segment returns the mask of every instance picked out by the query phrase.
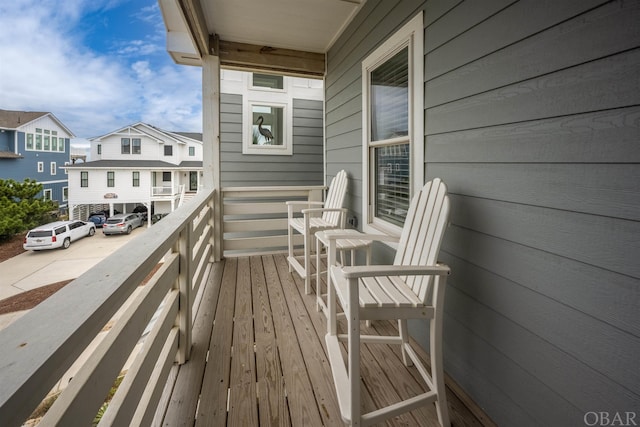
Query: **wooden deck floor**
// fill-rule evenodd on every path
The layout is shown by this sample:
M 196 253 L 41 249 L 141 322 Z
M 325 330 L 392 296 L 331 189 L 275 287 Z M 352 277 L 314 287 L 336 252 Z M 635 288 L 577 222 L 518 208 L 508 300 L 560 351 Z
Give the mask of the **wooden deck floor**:
M 324 343 L 325 325 L 324 316 L 316 311 L 315 295 L 304 295 L 304 284 L 297 275 L 289 273 L 284 254 L 238 258 L 230 258 L 213 266 L 209 283 L 202 296 L 194 325 L 192 357 L 188 363 L 173 370 L 156 417 L 156 425 L 175 426 L 342 426 Z M 417 371 L 403 367 L 397 346 L 376 345 L 362 347 L 362 373 L 364 384 L 363 405 L 368 409 L 399 400 L 403 396 L 412 395 L 423 389 Z M 475 415 L 462 403 L 456 394 L 448 390 L 450 414 L 454 426 L 477 426 L 491 423 L 479 412 Z M 433 405 L 388 421 L 388 425 L 419 426 L 438 425 Z M 375 322 L 372 328 L 383 334 L 396 327 L 390 322 Z

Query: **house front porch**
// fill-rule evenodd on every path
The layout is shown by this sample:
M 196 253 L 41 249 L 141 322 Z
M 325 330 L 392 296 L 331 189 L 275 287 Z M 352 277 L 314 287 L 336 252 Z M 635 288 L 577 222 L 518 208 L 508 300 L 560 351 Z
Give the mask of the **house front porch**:
M 305 295 L 303 281 L 294 273 L 290 273 L 284 252 L 271 249 L 284 241 L 279 209 L 285 210 L 285 204 L 275 201 L 283 198 L 318 199 L 318 188 L 283 188 L 216 190 L 204 191 L 163 220 L 161 227 L 145 232 L 0 332 L 0 369 L 3 384 L 0 388 L 0 426 L 21 426 L 80 356 L 85 361 L 38 425 L 87 425 L 96 420 L 101 425 L 342 425 L 324 342 L 326 319 L 316 309 L 315 294 Z M 423 390 L 416 370 L 404 368 L 397 350 L 383 344 L 363 348 L 363 404 L 367 409 L 389 403 Z M 454 425 L 491 425 L 490 420 L 449 380 L 449 408 Z M 393 419 L 390 425 L 437 425 L 435 410 L 430 407 Z M 374 322 L 371 332 L 383 334 L 396 326 L 387 322 Z M 124 372 L 124 378 L 107 406 L 104 402 L 111 386 Z M 237 226 L 254 231 L 255 236 L 237 235 Z M 245 253 L 235 257 L 226 253 L 226 246 Z M 109 332 L 96 344 L 95 338 L 108 328 Z M 256 216 L 247 212 L 264 212 Z

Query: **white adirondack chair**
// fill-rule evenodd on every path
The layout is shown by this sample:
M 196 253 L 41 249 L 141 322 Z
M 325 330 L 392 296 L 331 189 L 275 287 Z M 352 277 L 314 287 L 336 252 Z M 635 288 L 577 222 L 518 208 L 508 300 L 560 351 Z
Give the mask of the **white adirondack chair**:
M 329 313 L 326 342 L 336 390 L 343 420 L 353 426 L 370 425 L 430 403 L 435 403 L 439 421 L 442 426 L 449 426 L 442 362 L 442 326 L 444 294 L 449 267 L 437 263 L 437 257 L 445 229 L 448 225 L 449 201 L 445 184 L 438 178 L 426 184 L 412 200 L 399 241 L 394 264 L 389 266 L 332 266 L 328 295 Z M 430 390 L 417 396 L 365 414 L 361 414 L 360 384 L 360 342 L 401 345 L 404 364 L 414 363 Z M 407 319 L 430 319 L 430 342 L 431 376 L 427 371 L 410 345 L 407 329 Z M 399 335 L 385 337 L 360 334 L 360 320 L 398 319 Z M 348 334 L 336 335 L 336 296 L 343 308 L 348 322 Z M 397 240 L 387 236 L 364 234 L 360 237 L 375 240 Z M 347 341 L 347 367 L 341 352 L 339 341 Z M 341 235 L 335 234 L 331 239 L 340 239 Z M 330 251 L 336 245 L 330 245 Z
M 305 293 L 310 294 L 311 267 L 310 261 L 311 239 L 316 232 L 330 229 L 345 228 L 346 214 L 346 209 L 342 208 L 347 186 L 347 174 L 343 169 L 332 179 L 327 193 L 325 202 L 293 201 L 286 202 L 288 209 L 288 259 L 290 272 L 294 269 L 305 281 Z M 300 257 L 294 256 L 293 241 L 293 230 L 303 235 L 304 241 L 304 254 Z M 310 207 L 302 210 L 303 217 L 294 217 L 294 207 L 304 205 Z M 321 207 L 310 208 L 314 205 Z

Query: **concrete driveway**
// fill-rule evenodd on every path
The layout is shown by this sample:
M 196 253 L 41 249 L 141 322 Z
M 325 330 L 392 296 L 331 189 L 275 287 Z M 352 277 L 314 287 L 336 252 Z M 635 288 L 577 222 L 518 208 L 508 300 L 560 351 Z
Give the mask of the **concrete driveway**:
M 32 289 L 68 279 L 75 279 L 133 238 L 144 232 L 147 228 L 146 224 L 134 230 L 130 235 L 118 235 L 104 236 L 100 228 L 93 237 L 86 237 L 72 243 L 68 249 L 54 249 L 35 252 L 29 251 L 0 263 L 0 300 Z

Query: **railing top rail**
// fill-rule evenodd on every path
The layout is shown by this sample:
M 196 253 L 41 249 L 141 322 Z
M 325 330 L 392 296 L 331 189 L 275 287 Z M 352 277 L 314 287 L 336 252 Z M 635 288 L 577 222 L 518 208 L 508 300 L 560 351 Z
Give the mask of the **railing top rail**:
M 320 185 L 314 185 L 310 186 L 264 186 L 242 187 L 223 187 L 221 192 L 248 192 L 263 191 L 267 192 L 276 191 L 289 191 L 322 190 L 326 189 L 326 186 Z

